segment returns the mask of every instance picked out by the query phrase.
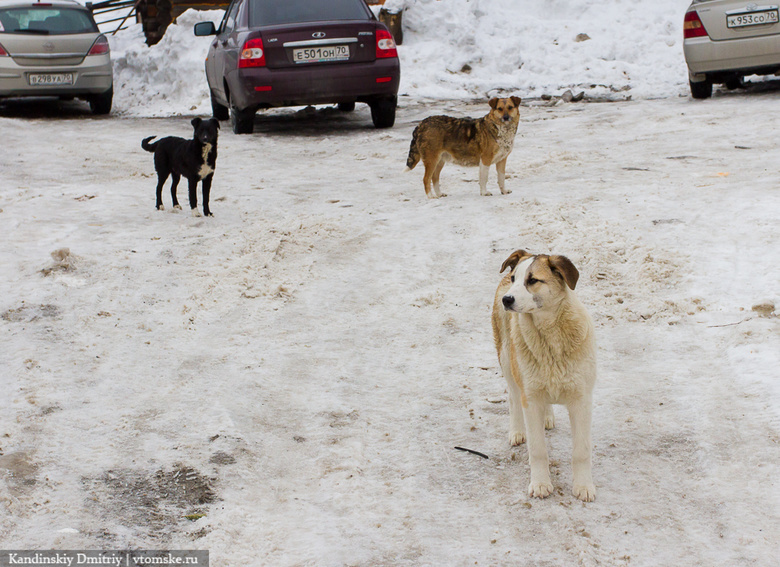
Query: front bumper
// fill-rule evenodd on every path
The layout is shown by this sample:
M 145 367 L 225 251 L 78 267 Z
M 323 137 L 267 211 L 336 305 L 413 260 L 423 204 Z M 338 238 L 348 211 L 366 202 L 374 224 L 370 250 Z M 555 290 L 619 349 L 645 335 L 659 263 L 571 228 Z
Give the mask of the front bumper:
M 373 99 L 396 96 L 400 80 L 400 66 L 397 58 L 389 58 L 363 63 L 270 69 L 265 67 L 235 70 L 228 74 L 227 79 L 235 105 L 240 109 L 285 106 L 294 106 L 348 102 L 367 102 Z
M 686 39 L 683 44 L 685 60 L 692 75 L 719 72 L 732 72 L 756 70 L 780 66 L 780 35 L 717 41 L 713 41 L 708 37 Z
M 110 56 L 106 55 L 86 56 L 80 65 L 21 66 L 14 62 L 12 57 L 0 57 L 0 97 L 43 96 L 83 96 L 105 92 L 112 87 L 113 77 Z M 36 86 L 30 85 L 28 77 L 32 73 L 50 73 L 54 74 L 67 73 L 73 73 L 73 85 L 56 85 Z

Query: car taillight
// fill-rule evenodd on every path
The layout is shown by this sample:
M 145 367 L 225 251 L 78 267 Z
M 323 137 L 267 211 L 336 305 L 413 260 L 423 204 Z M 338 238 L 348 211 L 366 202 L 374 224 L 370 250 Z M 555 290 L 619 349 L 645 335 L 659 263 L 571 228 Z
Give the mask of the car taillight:
M 265 55 L 263 47 L 263 42 L 261 38 L 254 38 L 246 41 L 241 51 L 238 63 L 239 68 L 261 67 L 266 65 Z
M 384 58 L 397 57 L 397 51 L 395 42 L 390 32 L 384 29 L 377 29 L 376 34 L 376 58 Z
M 108 41 L 105 36 L 100 35 L 96 40 L 89 51 L 88 55 L 103 55 L 109 53 L 109 45 Z
M 4 49 L 2 45 L 0 45 L 0 56 L 9 56 L 8 52 Z
M 687 13 L 686 14 L 684 20 L 684 39 L 707 36 L 708 34 L 696 11 L 692 11 Z

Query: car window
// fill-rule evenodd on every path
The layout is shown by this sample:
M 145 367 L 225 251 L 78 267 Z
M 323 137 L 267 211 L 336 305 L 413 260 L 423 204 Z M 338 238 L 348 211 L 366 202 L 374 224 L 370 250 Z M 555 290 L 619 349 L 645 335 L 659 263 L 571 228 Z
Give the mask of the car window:
M 220 27 L 220 33 L 231 33 L 236 26 L 236 22 L 240 6 L 242 2 L 241 0 L 236 0 L 231 4 L 226 13 L 223 21 Z
M 39 7 L 24 7 L 0 9 L 0 33 L 25 33 L 47 35 L 59 35 L 98 32 L 97 26 L 89 13 L 81 9 L 60 8 L 50 6 L 38 8 Z
M 333 20 L 364 20 L 372 18 L 366 6 L 364 0 L 250 0 L 250 16 L 249 23 L 250 27 Z

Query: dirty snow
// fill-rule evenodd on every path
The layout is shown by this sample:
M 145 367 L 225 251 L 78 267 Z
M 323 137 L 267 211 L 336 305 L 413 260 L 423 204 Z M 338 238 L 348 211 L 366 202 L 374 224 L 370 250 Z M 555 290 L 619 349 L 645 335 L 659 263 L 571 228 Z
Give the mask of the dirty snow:
M 0 166 L 0 217 L 5 235 L 0 261 L 0 547 L 51 549 L 209 549 L 213 565 L 324 566 L 362 565 L 772 566 L 780 536 L 780 411 L 778 293 L 777 105 L 780 89 L 771 84 L 696 102 L 658 85 L 632 83 L 632 93 L 647 88 L 664 97 L 602 104 L 544 104 L 513 84 L 526 100 L 515 148 L 507 164 L 509 196 L 479 197 L 477 170 L 446 166 L 441 177 L 446 198 L 426 201 L 419 169 L 402 174 L 412 128 L 430 113 L 477 116 L 485 112 L 477 83 L 462 82 L 455 100 L 435 101 L 451 89 L 432 74 L 428 85 L 408 86 L 393 130 L 374 130 L 364 105 L 345 115 L 332 108 L 278 110 L 258 117 L 252 137 L 222 132 L 209 220 L 155 208 L 152 157 L 140 149 L 140 139 L 153 134 L 190 135 L 190 116 L 207 113 L 195 87 L 176 74 L 133 78 L 151 50 L 124 38 L 116 69 L 130 91 L 117 90 L 118 115 L 94 120 L 82 103 L 14 103 L 0 107 L 0 126 L 6 155 Z M 546 500 L 527 500 L 527 449 L 508 447 L 506 394 L 493 349 L 489 318 L 499 267 L 510 251 L 518 248 L 569 255 L 582 274 L 576 290 L 597 323 L 600 365 L 593 419 L 595 503 L 584 505 L 571 496 L 570 433 L 564 409 L 556 407 L 557 429 L 547 433 L 556 493 Z M 653 22 L 657 4 L 630 2 Z M 452 3 L 461 19 L 477 2 Z M 453 450 L 454 445 L 482 451 L 489 459 Z M 146 96 L 159 91 L 159 117 Z M 418 2 L 418 10 L 432 10 L 436 2 Z M 666 79 L 682 89 L 684 75 Z M 122 70 L 121 53 L 135 52 Z

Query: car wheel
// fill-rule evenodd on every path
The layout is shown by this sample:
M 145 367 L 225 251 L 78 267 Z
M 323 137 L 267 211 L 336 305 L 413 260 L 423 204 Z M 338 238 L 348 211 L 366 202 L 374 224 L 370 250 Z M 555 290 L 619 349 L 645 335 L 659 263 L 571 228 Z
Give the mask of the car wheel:
M 230 112 L 230 118 L 232 129 L 235 134 L 252 134 L 253 131 L 255 111 L 250 109 L 239 110 L 232 101 L 232 97 L 231 95 Z
M 370 103 L 371 114 L 373 123 L 376 128 L 388 128 L 394 125 L 396 109 L 396 99 L 394 98 L 385 98 L 376 100 Z
M 110 113 L 112 107 L 113 91 L 113 87 L 103 93 L 91 96 L 88 100 L 90 107 L 92 113 L 96 115 L 105 115 Z
M 350 102 L 346 103 L 338 103 L 338 110 L 344 112 L 350 112 L 354 111 L 355 107 L 355 102 Z
M 689 81 L 690 88 L 693 99 L 705 99 L 711 97 L 713 85 L 711 79 L 706 79 L 700 82 L 695 82 Z
M 212 93 L 211 98 L 212 114 L 215 119 L 222 121 L 228 120 L 230 117 L 230 113 L 228 107 L 225 106 L 216 101 Z

